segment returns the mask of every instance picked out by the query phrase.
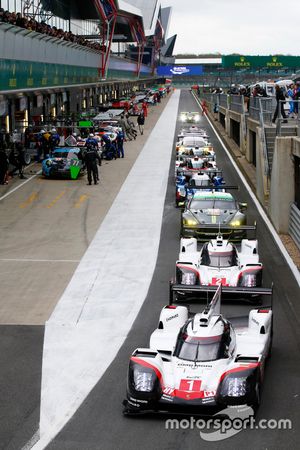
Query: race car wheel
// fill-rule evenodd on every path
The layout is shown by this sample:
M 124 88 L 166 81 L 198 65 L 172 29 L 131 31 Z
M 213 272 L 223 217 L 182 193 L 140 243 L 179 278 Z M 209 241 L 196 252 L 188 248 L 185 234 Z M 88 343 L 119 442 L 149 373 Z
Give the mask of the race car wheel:
M 254 416 L 255 416 L 257 412 L 261 402 L 261 374 L 260 369 L 257 369 L 255 375 L 255 379 L 252 380 L 251 395 L 247 403 L 253 410 L 254 412 Z
M 263 301 L 262 296 L 260 295 L 252 295 L 251 298 L 251 302 L 256 305 L 262 305 Z
M 31 156 L 29 152 L 25 152 L 24 157 L 24 159 L 25 165 L 29 165 L 31 162 Z
M 267 358 L 270 358 L 272 355 L 272 351 L 273 335 L 273 318 L 272 316 L 271 329 L 271 334 L 269 348 Z
M 253 408 L 254 412 L 255 415 L 260 405 L 261 399 L 261 384 L 259 380 L 257 380 L 255 387 L 255 397 L 253 402 L 250 406 Z

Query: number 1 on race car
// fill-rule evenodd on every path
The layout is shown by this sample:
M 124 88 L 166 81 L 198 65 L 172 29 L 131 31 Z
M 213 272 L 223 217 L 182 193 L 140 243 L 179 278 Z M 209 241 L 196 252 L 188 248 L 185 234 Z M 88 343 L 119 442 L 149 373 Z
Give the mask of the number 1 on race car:
M 201 384 L 201 380 L 192 380 L 182 379 L 180 383 L 179 389 L 185 391 L 200 391 Z

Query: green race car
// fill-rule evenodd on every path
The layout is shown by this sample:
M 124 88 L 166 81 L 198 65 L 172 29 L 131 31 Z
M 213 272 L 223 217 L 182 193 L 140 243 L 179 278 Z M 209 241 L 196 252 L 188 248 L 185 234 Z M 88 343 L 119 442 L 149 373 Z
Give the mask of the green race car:
M 228 192 L 210 191 L 196 192 L 186 206 L 182 214 L 181 223 L 181 237 L 194 237 L 201 241 L 206 241 L 215 237 L 220 230 L 224 237 L 235 241 L 239 241 L 245 237 L 245 231 L 243 227 L 246 223 L 246 216 L 244 211 L 247 207 L 247 203 L 238 203 L 232 195 Z

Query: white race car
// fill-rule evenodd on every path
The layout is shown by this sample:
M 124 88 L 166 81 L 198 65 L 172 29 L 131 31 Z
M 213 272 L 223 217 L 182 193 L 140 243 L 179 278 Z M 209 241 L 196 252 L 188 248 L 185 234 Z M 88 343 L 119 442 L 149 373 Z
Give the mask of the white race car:
M 176 149 L 179 150 L 179 148 L 192 148 L 196 147 L 200 148 L 207 147 L 211 147 L 207 139 L 202 136 L 198 135 L 191 135 L 193 136 L 187 135 L 189 136 L 184 136 L 183 138 L 179 139 L 177 143 L 176 144 Z
M 233 325 L 221 315 L 220 308 L 221 286 L 220 286 L 209 306 L 201 313 L 190 315 L 188 307 L 171 305 L 164 307 L 161 312 L 157 329 L 151 335 L 149 348 L 139 348 L 134 351 L 131 357 L 128 371 L 127 398 L 124 402 L 124 414 L 135 414 L 149 412 L 187 412 L 195 414 L 212 414 L 225 408 L 230 405 L 248 405 L 255 409 L 259 406 L 261 389 L 266 359 L 270 353 L 272 340 L 272 310 L 268 308 L 251 310 L 248 317 L 248 323 L 236 321 Z
M 179 133 L 178 136 L 178 140 L 183 139 L 183 137 L 188 136 L 200 136 L 208 140 L 209 140 L 209 135 L 208 135 L 206 130 L 199 128 L 196 126 L 191 126 L 188 128 L 182 128 Z
M 186 285 L 217 286 L 219 285 L 233 287 L 262 287 L 262 282 L 263 264 L 259 261 L 258 246 L 258 241 L 255 239 L 242 239 L 240 249 L 228 240 L 223 238 L 220 232 L 216 237 L 203 245 L 200 251 L 197 250 L 197 240 L 194 238 L 181 238 L 179 258 L 176 264 L 176 284 Z M 249 226 L 249 229 L 256 228 Z
M 200 112 L 181 112 L 180 115 L 180 119 L 182 122 L 197 123 L 200 121 Z
M 175 167 L 176 175 L 180 175 L 185 176 L 187 181 L 194 175 L 200 172 L 203 172 L 207 170 L 211 172 L 214 171 L 218 171 L 218 169 L 215 160 L 207 156 L 199 157 L 193 156 L 195 157 L 188 157 L 185 161 L 181 162 L 176 159 Z

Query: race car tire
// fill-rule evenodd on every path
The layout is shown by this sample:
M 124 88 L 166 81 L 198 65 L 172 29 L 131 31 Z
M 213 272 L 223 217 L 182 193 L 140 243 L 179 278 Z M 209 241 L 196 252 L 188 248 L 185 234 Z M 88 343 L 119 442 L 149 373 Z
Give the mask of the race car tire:
M 267 358 L 270 358 L 272 356 L 272 352 L 273 338 L 273 318 L 272 316 L 271 329 L 271 335 L 269 348 Z
M 260 405 L 261 399 L 261 384 L 259 380 L 257 380 L 255 387 L 255 398 L 253 402 L 250 406 L 253 408 L 254 412 L 254 414 L 256 414 Z
M 263 301 L 262 296 L 260 295 L 251 295 L 251 302 L 256 305 L 262 305 Z
M 31 162 L 31 156 L 29 152 L 25 152 L 24 157 L 24 159 L 25 165 L 29 165 Z

